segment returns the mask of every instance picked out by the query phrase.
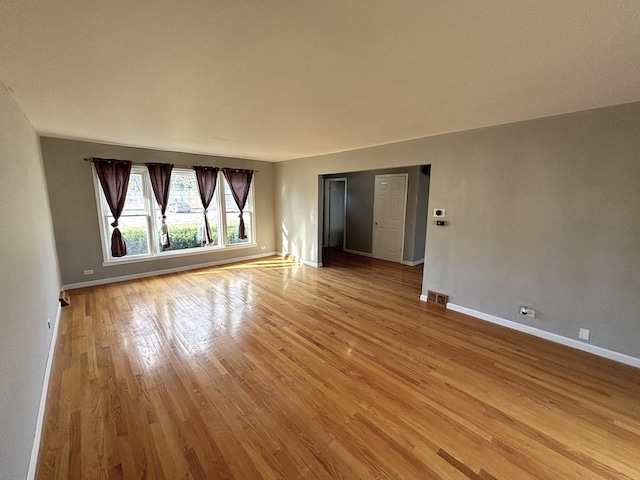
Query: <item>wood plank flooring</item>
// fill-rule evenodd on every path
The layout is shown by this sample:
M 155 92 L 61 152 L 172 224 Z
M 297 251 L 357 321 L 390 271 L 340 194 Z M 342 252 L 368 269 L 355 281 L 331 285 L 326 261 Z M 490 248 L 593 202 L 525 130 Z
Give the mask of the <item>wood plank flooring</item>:
M 489 479 L 640 479 L 640 370 L 454 313 L 433 309 L 419 300 L 422 269 L 346 255 L 332 258 L 331 267 L 316 269 L 275 258 L 71 291 L 71 305 L 63 310 L 49 393 L 37 477 L 41 479 Z

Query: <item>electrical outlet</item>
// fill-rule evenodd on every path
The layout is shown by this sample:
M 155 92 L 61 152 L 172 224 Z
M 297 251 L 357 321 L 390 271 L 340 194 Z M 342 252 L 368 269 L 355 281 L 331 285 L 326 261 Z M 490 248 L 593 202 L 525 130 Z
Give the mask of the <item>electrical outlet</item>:
M 84 275 L 92 275 L 94 273 L 93 269 L 87 269 L 89 270 L 84 270 Z
M 535 310 L 530 308 L 526 306 L 521 306 L 520 309 L 519 313 L 524 316 L 535 317 Z
M 583 340 L 589 340 L 590 338 L 590 330 L 585 328 L 580 328 L 579 331 L 579 338 Z
M 261 246 L 261 250 L 266 250 L 266 246 L 262 245 L 264 246 Z

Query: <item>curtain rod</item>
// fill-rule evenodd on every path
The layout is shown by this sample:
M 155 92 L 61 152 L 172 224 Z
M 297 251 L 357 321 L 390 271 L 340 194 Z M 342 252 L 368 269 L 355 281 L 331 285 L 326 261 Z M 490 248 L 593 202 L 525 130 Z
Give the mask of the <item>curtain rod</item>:
M 131 161 L 132 165 L 141 166 L 146 166 L 146 163 L 142 162 L 139 162 Z M 196 166 L 197 165 L 194 165 L 190 166 L 178 166 L 178 168 L 192 168 Z M 86 162 L 92 162 L 94 158 L 84 158 L 85 163 Z M 259 170 L 253 170 L 254 173 L 259 173 Z M 225 168 L 236 169 L 238 168 L 226 167 L 222 167 Z M 223 169 L 219 167 L 218 167 L 221 171 Z M 112 160 L 118 160 L 116 159 L 109 159 Z M 149 163 L 155 163 L 153 162 L 146 162 Z M 122 161 L 124 160 L 120 160 L 118 161 Z M 206 166 L 208 165 L 204 165 L 202 166 Z

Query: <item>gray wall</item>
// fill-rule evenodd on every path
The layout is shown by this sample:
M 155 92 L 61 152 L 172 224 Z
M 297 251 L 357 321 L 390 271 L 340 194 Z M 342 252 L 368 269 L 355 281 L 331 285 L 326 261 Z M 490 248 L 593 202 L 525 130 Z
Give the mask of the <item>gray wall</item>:
M 412 262 L 423 259 L 424 253 L 424 239 L 426 219 L 426 205 L 424 201 L 428 196 L 428 181 L 425 198 L 424 193 L 424 181 L 419 177 L 428 178 L 421 174 L 419 165 L 410 167 L 392 168 L 351 172 L 327 176 L 330 177 L 347 177 L 348 196 L 347 194 L 346 243 L 347 249 L 365 253 L 372 253 L 373 218 L 373 209 L 375 189 L 375 175 L 408 173 L 407 200 L 403 260 Z M 417 232 L 421 232 L 421 238 L 417 240 Z M 416 250 L 416 240 L 421 246 Z
M 2 249 L 0 256 L 0 303 L 1 307 L 0 319 L 0 477 L 4 479 L 24 479 L 27 475 L 48 354 L 52 339 L 53 325 L 57 313 L 60 282 L 48 199 L 38 137 L 28 121 L 0 83 L 0 212 L 1 225 L 0 242 Z M 47 319 L 51 319 L 52 329 L 47 328 Z
M 640 358 L 640 190 L 640 102 L 624 105 L 421 139 L 276 164 L 276 222 L 289 232 L 279 249 L 296 249 L 305 260 L 317 261 L 317 175 L 417 164 L 432 164 L 423 293 L 429 288 L 449 294 L 452 303 L 576 339 L 580 325 L 592 329 L 592 344 Z M 435 227 L 431 211 L 436 207 L 447 209 L 447 227 Z M 521 303 L 538 310 L 538 318 L 519 317 L 516 310 Z
M 429 205 L 430 176 L 420 173 L 419 177 L 417 198 L 415 231 L 414 250 L 414 256 L 413 261 L 423 260 L 425 255 L 426 234 Z
M 430 145 L 439 161 L 432 171 L 431 196 L 433 207 L 446 208 L 448 227 L 429 229 L 424 287 L 450 294 L 453 303 L 575 339 L 581 326 L 592 329 L 592 343 L 640 358 L 640 103 L 520 123 L 437 138 Z M 531 319 L 517 315 L 518 305 L 527 305 L 537 310 L 537 318 Z
M 144 149 L 42 137 L 41 141 L 60 265 L 62 280 L 65 285 L 174 268 L 248 256 L 275 251 L 274 217 L 273 210 L 273 163 Z M 82 160 L 88 157 L 96 157 L 126 159 L 138 162 L 159 162 L 172 163 L 178 166 L 209 165 L 260 170 L 254 175 L 253 186 L 255 193 L 256 247 L 158 259 L 130 264 L 103 266 L 99 226 L 91 164 Z M 94 269 L 94 275 L 84 276 L 83 270 Z

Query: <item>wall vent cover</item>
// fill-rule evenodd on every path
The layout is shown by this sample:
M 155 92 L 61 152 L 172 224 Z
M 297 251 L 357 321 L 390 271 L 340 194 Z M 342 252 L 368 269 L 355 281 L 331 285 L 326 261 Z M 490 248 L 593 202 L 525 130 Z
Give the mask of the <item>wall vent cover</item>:
M 448 295 L 433 291 L 429 290 L 427 294 L 427 302 L 446 308 L 448 301 Z

